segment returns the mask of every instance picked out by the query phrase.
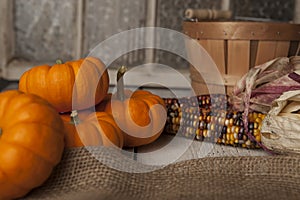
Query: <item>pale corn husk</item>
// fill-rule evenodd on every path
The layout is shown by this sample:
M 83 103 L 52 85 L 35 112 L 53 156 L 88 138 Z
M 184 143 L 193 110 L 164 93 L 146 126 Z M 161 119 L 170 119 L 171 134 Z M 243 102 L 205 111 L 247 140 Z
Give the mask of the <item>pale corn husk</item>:
M 295 91 L 290 91 L 286 92 L 273 102 L 271 109 L 268 113 L 263 122 L 261 130 L 262 142 L 265 146 L 272 150 L 276 152 L 285 154 L 288 153 L 293 153 L 300 154 L 300 89 Z

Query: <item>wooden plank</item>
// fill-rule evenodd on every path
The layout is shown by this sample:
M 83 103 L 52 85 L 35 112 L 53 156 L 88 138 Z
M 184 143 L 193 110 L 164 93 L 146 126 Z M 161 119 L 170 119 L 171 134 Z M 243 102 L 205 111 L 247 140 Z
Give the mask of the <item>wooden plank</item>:
M 217 93 L 221 94 L 225 92 L 226 88 L 222 85 L 218 85 L 212 82 L 216 81 L 214 80 L 206 80 L 209 82 L 205 82 L 205 81 L 198 71 L 192 66 L 190 68 L 190 74 L 191 84 L 193 89 L 193 93 L 198 95 L 202 95 L 209 94 Z
M 255 64 L 257 65 L 262 64 L 277 57 L 284 57 L 288 56 L 289 53 L 290 43 L 289 41 L 259 41 L 257 51 Z
M 278 42 L 272 41 L 261 41 L 258 43 L 258 47 L 256 57 L 255 65 L 259 65 L 264 63 L 275 58 L 277 43 Z
M 256 40 L 252 40 L 254 41 L 250 41 L 250 66 L 249 64 L 250 68 L 251 68 L 255 66 L 256 57 L 257 53 L 258 45 L 258 41 Z
M 288 54 L 290 46 L 290 42 L 288 41 L 279 41 L 275 42 L 278 44 L 276 46 L 275 57 L 284 57 L 288 56 Z
M 199 44 L 205 49 L 212 58 L 217 66 L 221 74 L 225 74 L 226 70 L 225 69 L 225 41 L 223 40 L 199 40 Z
M 300 55 L 300 51 L 299 53 L 300 49 L 300 42 L 296 41 L 292 41 L 291 40 L 290 45 L 288 56 L 290 57 L 291 56 L 296 56 L 298 52 L 299 57 Z
M 136 158 L 134 150 L 134 148 L 130 147 L 124 147 L 122 153 L 124 155 L 133 160 L 137 159 Z
M 198 41 L 190 38 L 187 38 L 185 41 L 186 50 L 187 54 L 187 59 L 188 57 L 189 62 L 194 63 L 198 63 L 202 61 L 199 58 L 199 47 L 197 42 Z
M 192 79 L 192 83 L 191 83 L 193 90 L 193 92 L 197 95 L 202 95 L 209 94 L 209 91 L 206 84 L 205 84 L 203 79 L 198 80 L 202 82 L 196 82 L 196 81 Z
M 188 58 L 192 63 L 199 63 L 200 66 L 203 62 L 201 59 L 201 55 L 199 55 L 199 43 L 203 47 L 212 58 L 216 64 L 217 65 L 221 66 L 222 67 L 218 67 L 222 74 L 225 73 L 225 64 L 224 60 L 225 58 L 224 47 L 224 43 L 221 39 L 221 41 L 200 41 L 192 39 L 187 39 L 186 42 L 186 46 Z M 210 92 L 208 89 L 207 84 L 214 82 L 216 81 L 213 79 L 206 80 L 208 83 L 205 82 L 202 76 L 205 74 L 211 74 L 211 70 L 206 67 L 201 68 L 201 72 L 204 74 L 200 74 L 198 70 L 194 67 L 190 65 L 190 78 L 192 82 L 191 82 L 194 93 L 199 95 L 202 94 L 216 93 L 220 93 L 224 92 L 224 87 L 222 87 L 215 85 L 209 85 Z M 223 49 L 223 51 L 217 50 L 219 51 L 215 51 L 214 45 L 218 46 L 218 47 Z
M 227 75 L 229 75 L 234 78 L 230 82 L 225 79 L 225 82 L 228 83 L 227 90 L 227 94 L 231 94 L 233 90 L 233 86 L 235 85 L 237 81 L 241 79 L 241 77 L 249 71 L 250 57 L 250 41 L 248 40 L 228 40 L 227 63 Z
M 2 0 L 0 3 L 0 42 L 1 46 L 0 51 L 0 77 L 6 78 L 6 67 L 8 63 L 13 56 L 14 50 L 14 38 L 13 17 L 13 1 L 9 0 Z
M 250 41 L 244 40 L 235 41 L 233 40 L 229 40 L 228 43 L 228 53 L 227 74 L 231 75 L 242 76 L 246 73 L 247 73 L 249 69 L 250 57 Z
M 175 138 L 174 136 L 162 134 L 157 140 L 152 143 L 148 145 L 142 146 L 137 148 L 137 161 L 149 165 L 158 165 L 175 163 L 181 161 L 193 159 L 197 159 L 207 157 L 213 157 L 236 156 L 268 156 L 269 154 L 262 150 L 257 150 L 220 145 L 212 143 L 196 141 L 192 141 L 189 139 L 179 136 Z
M 189 72 L 191 81 L 191 85 L 194 93 L 199 95 L 202 94 L 207 94 L 208 92 L 208 90 L 206 86 L 202 77 L 200 74 L 192 64 L 191 64 L 189 68 Z M 198 45 L 197 40 L 196 40 L 189 38 L 185 40 L 187 55 L 189 62 L 194 63 L 198 63 L 202 61 L 199 58 L 198 52 L 197 48 L 199 48 Z M 194 81 L 197 80 L 197 83 Z
M 295 40 L 299 41 L 300 24 L 283 23 L 261 22 L 184 22 L 183 27 L 184 33 L 188 35 L 193 38 L 202 40 L 203 39 L 209 39 L 232 40 L 260 40 L 281 41 L 285 40 L 288 41 Z
M 214 61 L 217 66 L 219 71 L 222 76 L 226 73 L 226 66 L 225 62 L 226 56 L 225 51 L 226 47 L 225 43 L 226 44 L 224 40 L 198 40 L 199 44 L 204 48 Z M 211 82 L 215 82 L 215 80 L 206 80 L 209 82 L 204 84 L 209 84 L 209 88 L 208 90 L 207 86 L 203 86 L 203 89 L 204 91 L 200 93 L 202 94 L 217 93 L 223 93 L 224 91 L 224 85 L 218 86 L 220 85 L 210 84 L 208 83 Z M 209 74 L 212 72 L 206 72 Z M 207 88 L 205 91 L 205 87 Z
M 180 161 L 192 159 L 196 159 L 198 155 L 195 153 L 188 150 L 192 144 L 194 142 L 190 139 L 188 139 L 181 137 L 175 137 L 170 135 L 162 134 L 156 141 L 148 145 L 138 147 L 137 152 L 137 161 L 144 164 L 149 165 L 154 165 L 161 166 L 171 164 Z
M 142 87 L 143 90 L 146 90 L 152 93 L 161 97 L 168 97 L 168 98 L 172 97 L 177 98 L 184 97 L 188 97 L 192 95 L 192 92 L 190 88 L 167 88 L 153 87 L 149 87 L 145 86 L 147 87 Z

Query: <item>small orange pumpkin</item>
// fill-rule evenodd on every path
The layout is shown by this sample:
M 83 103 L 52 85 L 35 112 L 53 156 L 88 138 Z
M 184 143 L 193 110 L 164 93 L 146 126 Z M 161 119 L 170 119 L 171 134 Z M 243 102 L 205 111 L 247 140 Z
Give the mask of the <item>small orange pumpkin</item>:
M 123 147 L 123 136 L 120 129 L 118 127 L 110 114 L 103 112 L 92 112 L 92 113 L 88 111 L 77 113 L 77 111 L 72 111 L 71 115 L 66 115 L 68 114 L 61 115 L 65 125 L 65 147 L 67 148 L 89 146 L 99 146 L 101 145 L 109 147 L 115 146 L 121 148 Z
M 140 146 L 151 143 L 159 137 L 163 130 L 166 120 L 166 110 L 164 102 L 160 97 L 149 92 L 150 91 L 138 90 L 133 92 L 128 90 L 124 90 L 123 75 L 125 74 L 126 68 L 125 67 L 121 67 L 118 73 L 117 83 L 117 93 L 113 95 L 108 94 L 100 104 L 96 106 L 96 110 L 101 110 L 112 114 L 116 122 L 122 131 L 124 138 L 124 146 L 131 147 Z
M 64 147 L 64 130 L 63 123 L 57 112 L 49 103 L 37 96 L 29 94 L 25 94 L 19 91 L 12 90 L 6 92 L 0 93 L 0 177 L 0 199 L 13 199 L 24 196 L 32 189 L 41 185 L 50 175 L 53 169 L 60 161 Z
M 52 66 L 46 65 L 33 67 L 33 68 L 25 72 L 21 77 L 19 83 L 19 90 L 28 93 L 35 94 L 47 100 L 56 108 L 58 112 L 68 112 L 72 111 L 72 103 L 76 106 L 75 110 L 82 110 L 93 106 L 99 103 L 104 98 L 108 91 L 109 85 L 109 77 L 105 66 L 99 59 L 92 57 L 87 57 L 86 59 L 82 59 L 75 61 L 70 61 L 63 64 L 59 63 Z

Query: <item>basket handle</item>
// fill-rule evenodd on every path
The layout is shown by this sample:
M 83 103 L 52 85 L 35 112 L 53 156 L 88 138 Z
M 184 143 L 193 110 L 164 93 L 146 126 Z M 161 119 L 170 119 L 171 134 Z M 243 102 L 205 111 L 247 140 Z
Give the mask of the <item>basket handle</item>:
M 189 19 L 196 18 L 199 20 L 208 20 L 225 19 L 230 19 L 232 16 L 232 12 L 227 10 L 226 11 L 224 10 L 204 9 L 187 9 L 185 12 L 185 17 Z

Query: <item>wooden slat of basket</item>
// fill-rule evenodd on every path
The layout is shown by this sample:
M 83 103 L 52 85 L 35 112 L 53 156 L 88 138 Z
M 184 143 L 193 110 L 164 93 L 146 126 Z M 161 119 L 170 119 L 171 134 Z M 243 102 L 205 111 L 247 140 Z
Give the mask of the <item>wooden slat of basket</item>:
M 276 42 L 270 41 L 261 41 L 258 43 L 258 47 L 256 56 L 256 60 L 255 65 L 258 65 L 266 62 L 273 59 L 276 51 Z
M 222 40 L 198 40 L 199 44 L 202 45 L 203 48 L 206 49 L 207 53 L 211 56 L 218 68 L 218 69 L 222 76 L 223 75 L 226 73 L 226 69 L 225 56 L 226 56 L 225 51 L 225 42 Z M 224 86 L 212 85 L 210 85 L 210 90 L 212 90 L 211 93 L 219 93 L 223 91 L 224 90 Z
M 203 74 L 201 75 L 199 71 L 195 67 L 191 65 L 189 69 L 190 69 L 190 77 L 192 81 L 191 85 L 194 90 L 195 94 L 199 94 L 199 93 L 203 94 L 207 94 L 209 93 L 208 88 L 203 78 L 202 79 L 202 75 L 210 73 L 207 69 L 206 67 L 201 68 Z M 196 42 L 191 39 L 188 39 L 184 42 L 186 42 L 186 46 L 190 47 L 188 48 L 187 49 L 187 53 L 189 60 L 194 62 L 197 63 L 201 63 L 201 56 L 199 56 L 199 48 L 198 43 L 199 41 Z M 213 88 L 213 90 L 216 90 L 220 87 L 215 87 L 217 88 Z M 213 46 L 206 44 L 206 46 Z M 198 66 L 196 67 L 200 67 L 202 66 Z
M 219 94 L 217 93 L 221 94 L 225 92 L 224 87 L 223 85 L 217 85 L 216 82 L 219 83 L 219 81 L 213 80 L 207 80 L 207 82 L 205 82 L 203 78 L 197 69 L 194 68 L 196 67 L 190 66 L 190 74 L 191 80 L 194 80 L 191 83 L 191 85 L 194 90 L 195 94 L 207 94 L 211 93 L 212 94 L 214 93 Z M 231 78 L 229 76 L 228 78 L 229 82 Z M 201 74 L 204 75 L 206 74 Z M 209 89 L 208 87 L 209 85 Z
M 191 85 L 193 89 L 195 94 L 197 95 L 204 94 L 202 95 L 206 94 L 210 94 L 209 93 L 207 86 L 204 84 L 196 81 L 192 81 L 191 84 Z
M 191 82 L 191 85 L 196 95 L 197 94 L 201 93 L 203 94 L 207 94 L 208 92 L 208 90 L 205 84 L 201 84 L 205 82 L 199 72 L 194 66 L 190 65 L 190 76 L 191 80 L 195 80 Z M 199 60 L 198 43 L 193 41 L 192 39 L 188 39 L 186 40 L 185 40 L 187 48 L 187 51 L 188 59 L 193 62 L 197 63 L 201 63 L 201 60 Z
M 200 82 L 193 81 L 191 84 L 191 85 L 193 89 L 195 94 L 198 95 L 215 94 L 224 94 L 225 92 L 225 90 L 224 86 L 217 85 L 213 84 L 207 84 L 204 82 L 200 83 Z M 209 85 L 209 89 L 208 87 Z
M 217 66 L 221 74 L 225 74 L 226 71 L 225 66 L 225 44 L 223 40 L 198 40 L 199 44 L 205 49 L 212 58 Z
M 192 61 L 196 63 L 201 63 L 201 60 L 199 60 L 198 43 L 194 41 L 191 39 L 186 39 L 185 42 L 186 47 L 189 47 L 185 50 L 187 50 L 187 55 L 189 60 Z
M 282 57 L 287 56 L 288 52 L 289 52 L 290 42 L 286 41 L 261 41 L 258 43 L 258 47 L 257 52 L 255 65 L 258 65 L 264 63 L 277 57 Z
M 277 41 L 277 45 L 276 50 L 275 57 L 284 57 L 288 56 L 288 54 L 290 46 L 290 42 L 288 41 Z M 299 36 L 300 38 L 300 35 Z
M 228 52 L 227 57 L 228 55 L 227 66 L 227 74 L 234 76 L 238 77 L 237 78 L 233 84 L 229 86 L 227 86 L 227 91 L 228 95 L 233 89 L 233 87 L 240 77 L 241 77 L 246 73 L 247 73 L 249 69 L 250 57 L 250 41 L 248 40 L 229 40 L 228 43 Z

